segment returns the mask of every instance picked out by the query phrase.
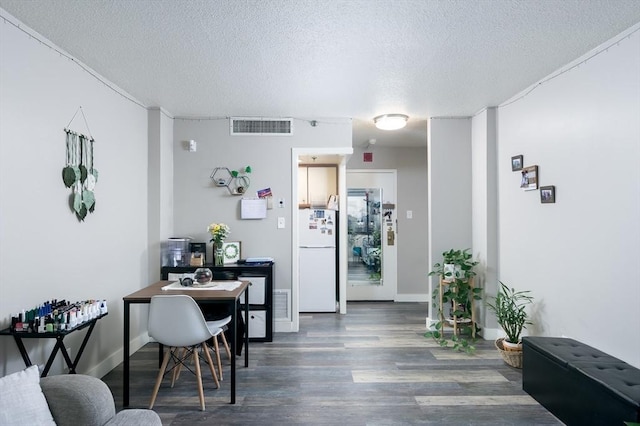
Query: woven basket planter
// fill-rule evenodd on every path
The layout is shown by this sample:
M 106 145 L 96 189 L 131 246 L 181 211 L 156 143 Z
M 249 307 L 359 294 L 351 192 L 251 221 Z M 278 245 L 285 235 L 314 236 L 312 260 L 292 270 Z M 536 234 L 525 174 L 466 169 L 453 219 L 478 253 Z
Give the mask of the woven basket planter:
M 509 365 L 516 368 L 522 368 L 522 361 L 523 351 L 508 351 L 504 350 L 502 343 L 505 338 L 500 338 L 495 341 L 495 345 L 497 349 L 501 355 L 504 361 Z

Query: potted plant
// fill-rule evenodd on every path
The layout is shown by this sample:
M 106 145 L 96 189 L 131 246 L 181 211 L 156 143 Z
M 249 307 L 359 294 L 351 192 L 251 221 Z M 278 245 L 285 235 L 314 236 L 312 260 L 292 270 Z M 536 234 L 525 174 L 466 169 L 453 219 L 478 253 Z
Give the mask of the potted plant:
M 521 350 L 521 334 L 526 325 L 532 324 L 528 319 L 528 314 L 525 307 L 533 302 L 533 297 L 529 295 L 530 291 L 517 291 L 500 282 L 500 287 L 493 303 L 487 301 L 487 306 L 496 316 L 497 321 L 504 331 L 506 335 L 503 344 L 507 350 Z
M 507 364 L 518 368 L 522 368 L 522 353 L 521 334 L 524 328 L 533 322 L 528 320 L 528 314 L 525 307 L 533 302 L 533 298 L 530 294 L 530 291 L 517 291 L 500 282 L 500 287 L 493 303 L 487 301 L 487 306 L 496 316 L 497 321 L 504 331 L 507 337 L 497 339 L 495 344 Z
M 424 336 L 432 338 L 442 346 L 447 347 L 451 341 L 455 350 L 472 353 L 476 350 L 473 344 L 475 337 L 475 332 L 479 330 L 478 326 L 473 320 L 472 310 L 473 300 L 480 300 L 482 289 L 472 287 L 472 279 L 476 274 L 473 268 L 479 263 L 473 260 L 469 249 L 463 250 L 452 249 L 443 253 L 443 262 L 434 264 L 433 269 L 429 274 L 431 276 L 435 275 L 441 277 L 442 281 L 433 292 L 433 305 L 438 311 L 439 320 L 434 323 L 431 329 Z M 445 328 L 448 323 L 454 326 L 454 331 L 449 338 L 445 333 Z M 471 340 L 466 336 L 471 335 Z M 457 335 L 455 331 L 460 331 Z

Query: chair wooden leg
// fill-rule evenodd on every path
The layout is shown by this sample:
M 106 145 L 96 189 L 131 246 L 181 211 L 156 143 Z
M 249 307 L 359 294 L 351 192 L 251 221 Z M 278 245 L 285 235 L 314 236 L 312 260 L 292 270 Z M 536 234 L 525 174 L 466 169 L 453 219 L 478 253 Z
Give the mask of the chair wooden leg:
M 193 358 L 195 366 L 197 383 L 198 387 L 198 391 L 201 409 L 203 411 L 205 411 L 205 405 L 203 389 L 201 373 L 200 364 L 197 350 L 193 350 Z
M 224 333 L 224 332 L 220 334 L 221 337 L 226 350 L 227 355 L 230 361 L 231 359 L 231 353 L 229 345 Z
M 221 381 L 223 380 L 223 376 L 221 360 L 217 336 L 214 336 L 213 340 L 216 357 L 218 366 L 220 382 Z
M 217 388 L 218 389 L 220 388 L 220 384 L 218 380 L 217 374 L 216 374 L 214 365 L 209 352 L 209 348 L 206 342 L 204 342 L 201 346 L 202 348 L 210 368 L 211 373 Z
M 164 356 L 162 364 L 160 368 L 152 394 L 149 409 L 152 409 L 154 405 L 160 385 L 162 381 L 167 365 L 171 355 L 172 348 L 168 348 L 168 349 Z

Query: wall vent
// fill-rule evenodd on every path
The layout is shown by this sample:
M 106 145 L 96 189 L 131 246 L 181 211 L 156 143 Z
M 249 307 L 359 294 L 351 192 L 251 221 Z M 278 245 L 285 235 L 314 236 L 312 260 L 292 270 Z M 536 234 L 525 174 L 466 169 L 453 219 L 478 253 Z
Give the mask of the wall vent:
M 274 292 L 274 318 L 277 320 L 291 320 L 290 297 L 290 290 L 276 289 Z
M 254 118 L 232 117 L 230 120 L 230 135 L 246 135 L 269 136 L 289 136 L 293 134 L 293 119 L 289 118 Z

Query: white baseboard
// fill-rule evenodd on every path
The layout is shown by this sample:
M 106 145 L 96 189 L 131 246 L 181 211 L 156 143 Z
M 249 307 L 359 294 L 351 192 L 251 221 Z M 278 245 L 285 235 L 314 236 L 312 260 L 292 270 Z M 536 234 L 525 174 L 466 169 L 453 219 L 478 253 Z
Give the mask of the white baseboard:
M 296 332 L 293 328 L 293 322 L 286 320 L 285 319 L 281 320 L 276 319 L 274 322 L 274 332 Z
M 121 347 L 104 360 L 83 373 L 84 374 L 99 378 L 103 377 L 116 367 L 123 362 L 123 348 Z M 136 352 L 143 346 L 150 341 L 149 337 L 147 333 L 143 333 L 143 334 L 134 338 L 130 342 L 130 355 Z
M 505 335 L 501 328 L 484 328 L 481 332 L 482 336 L 485 340 L 495 340 L 501 337 L 505 337 Z
M 430 298 L 428 294 L 397 294 L 395 300 L 395 302 L 429 302 Z

